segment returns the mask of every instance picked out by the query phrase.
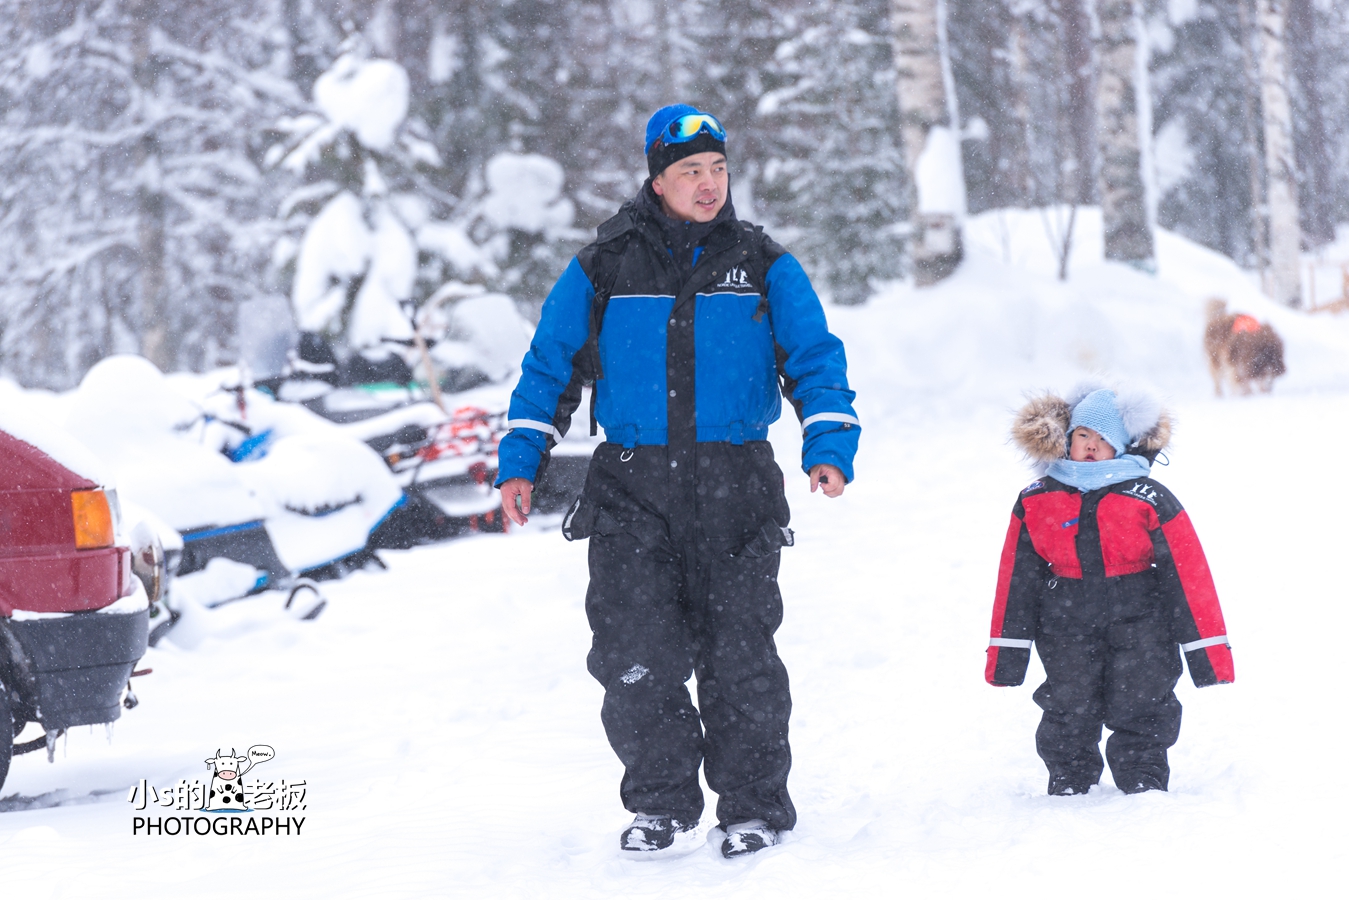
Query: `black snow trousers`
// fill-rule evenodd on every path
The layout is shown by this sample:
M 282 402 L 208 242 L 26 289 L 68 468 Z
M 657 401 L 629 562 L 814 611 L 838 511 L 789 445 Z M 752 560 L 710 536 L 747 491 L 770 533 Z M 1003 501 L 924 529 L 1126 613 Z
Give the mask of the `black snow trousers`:
M 601 716 L 609 741 L 625 768 L 619 794 L 627 810 L 697 822 L 705 805 L 698 777 L 701 765 L 709 787 L 719 795 L 717 814 L 722 827 L 758 818 L 779 830 L 792 829 L 797 816 L 785 786 L 791 762 L 787 728 L 791 705 L 787 674 L 772 638 L 783 617 L 777 580 L 781 545 L 790 540 L 783 478 L 767 442 L 701 443 L 682 453 L 663 446 L 600 445 L 592 460 L 583 497 L 564 527 L 572 539 L 589 535 L 590 582 L 585 605 L 593 637 L 587 668 L 606 690 Z M 699 703 L 694 707 L 685 683 L 696 673 Z
M 1089 578 L 1085 590 L 1082 579 L 1057 579 L 1043 603 L 1036 647 L 1048 677 L 1033 696 L 1044 712 L 1036 734 L 1037 750 L 1049 770 L 1050 793 L 1082 793 L 1099 781 L 1104 766 L 1099 748 L 1103 725 L 1113 731 L 1106 744 L 1106 759 L 1117 787 L 1129 793 L 1150 789 L 1167 789 L 1169 776 L 1167 750 L 1178 740 L 1182 708 L 1173 691 L 1182 672 L 1178 647 L 1171 632 L 1170 617 L 1162 611 L 1152 592 L 1124 582 L 1152 579 L 1151 572 L 1106 579 Z

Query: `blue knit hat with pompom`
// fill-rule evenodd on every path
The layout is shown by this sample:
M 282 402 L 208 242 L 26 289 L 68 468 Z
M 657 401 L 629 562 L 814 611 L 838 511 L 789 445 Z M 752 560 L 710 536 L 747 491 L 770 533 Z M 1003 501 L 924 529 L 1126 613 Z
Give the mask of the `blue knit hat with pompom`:
M 1123 454 L 1129 442 L 1129 436 L 1117 405 L 1115 392 L 1108 389 L 1100 389 L 1090 393 L 1079 402 L 1072 410 L 1069 433 L 1081 425 L 1097 432 L 1108 441 L 1118 454 Z

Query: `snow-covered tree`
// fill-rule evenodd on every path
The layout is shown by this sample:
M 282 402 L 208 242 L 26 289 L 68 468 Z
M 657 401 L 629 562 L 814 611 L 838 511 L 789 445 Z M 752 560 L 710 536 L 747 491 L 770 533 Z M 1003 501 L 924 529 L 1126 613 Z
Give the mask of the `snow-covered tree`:
M 835 303 L 856 304 L 869 299 L 878 280 L 897 277 L 903 273 L 903 246 L 895 226 L 903 220 L 904 166 L 897 140 L 898 115 L 885 19 L 886 1 L 849 3 L 825 12 L 806 13 L 807 28 L 777 45 L 773 72 L 781 84 L 763 95 L 756 106 L 761 130 L 776 138 L 763 166 L 757 198 L 765 209 L 796 232 L 791 245 Z
M 1333 169 L 1333 144 L 1323 81 L 1332 81 L 1334 76 L 1326 72 L 1323 57 L 1327 56 L 1326 37 L 1334 33 L 1334 8 L 1319 10 L 1312 0 L 1288 0 L 1286 42 L 1290 81 L 1290 98 L 1293 108 L 1294 145 L 1299 179 L 1299 203 L 1304 241 L 1312 245 L 1322 245 L 1334 240 L 1336 187 Z M 1343 3 L 1338 15 L 1344 16 Z
M 959 107 L 968 131 L 971 123 L 979 123 L 980 140 L 966 140 L 963 145 L 971 212 L 1013 205 L 1048 206 L 1058 204 L 1081 205 L 1096 202 L 1097 165 L 1095 87 L 1097 69 L 1087 0 L 947 0 L 950 54 Z
M 276 261 L 291 274 L 291 302 L 299 330 L 317 332 L 357 349 L 378 347 L 384 340 L 409 340 L 412 335 L 411 318 L 401 304 L 415 300 L 420 255 L 413 229 L 426 214 L 408 189 L 415 185 L 419 169 L 441 164 L 437 151 L 408 119 L 408 80 L 405 71 L 393 61 L 368 58 L 364 42 L 356 36 L 346 50 L 313 84 L 314 111 L 280 122 L 286 140 L 269 150 L 269 160 L 308 178 L 308 183 L 288 197 L 282 207 L 292 231 L 304 228 L 299 241 L 290 233 L 277 246 Z
M 164 369 L 204 366 L 232 358 L 238 305 L 269 292 L 261 271 L 274 233 L 269 217 L 271 181 L 256 164 L 260 128 L 296 98 L 281 72 L 284 54 L 274 39 L 275 7 L 269 0 L 109 0 L 52 4 L 0 0 L 0 39 L 8 49 L 0 66 L 0 282 L 0 351 L 5 369 L 29 383 L 68 387 L 101 356 L 118 351 L 142 351 Z
M 1263 167 L 1258 128 L 1258 71 L 1251 32 L 1244 27 L 1240 9 L 1249 1 L 1227 2 L 1202 0 L 1187 8 L 1163 6 L 1149 11 L 1148 30 L 1152 37 L 1151 81 L 1158 196 L 1158 222 L 1226 254 L 1246 266 L 1257 267 L 1262 218 L 1259 213 L 1263 184 Z

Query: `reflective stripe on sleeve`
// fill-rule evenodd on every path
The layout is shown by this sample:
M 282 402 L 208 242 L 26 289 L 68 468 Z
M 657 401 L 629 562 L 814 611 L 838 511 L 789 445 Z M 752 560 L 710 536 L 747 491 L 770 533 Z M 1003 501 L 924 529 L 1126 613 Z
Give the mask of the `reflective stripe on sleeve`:
M 816 422 L 825 421 L 846 423 L 860 426 L 860 422 L 856 417 L 842 413 L 827 413 L 814 414 L 808 417 L 803 421 L 801 426 L 803 433 L 807 427 Z
M 515 419 L 506 421 L 506 428 L 511 429 L 522 428 L 536 430 L 552 435 L 558 440 L 562 439 L 562 434 L 550 424 L 533 420 L 523 419 Z
M 1220 635 L 1214 637 L 1206 638 L 1187 643 L 1181 644 L 1181 650 L 1187 653 L 1194 650 L 1216 645 L 1228 645 L 1229 641 L 1227 635 Z
M 990 647 L 1004 647 L 1024 649 L 1030 649 L 1033 644 L 1032 640 L 1002 638 L 996 637 L 990 639 Z

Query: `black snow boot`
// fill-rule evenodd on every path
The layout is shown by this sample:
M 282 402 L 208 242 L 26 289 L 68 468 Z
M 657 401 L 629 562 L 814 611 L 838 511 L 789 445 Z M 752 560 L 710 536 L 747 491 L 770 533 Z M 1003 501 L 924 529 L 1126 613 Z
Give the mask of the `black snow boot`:
M 755 819 L 729 827 L 721 846 L 722 855 L 728 859 L 748 855 L 779 843 L 780 833 L 761 819 Z
M 1084 778 L 1065 775 L 1057 775 L 1051 774 L 1048 786 L 1048 793 L 1052 796 L 1063 796 L 1086 795 L 1095 782 Z
M 1131 776 L 1116 776 L 1116 783 L 1120 790 L 1127 794 L 1136 794 L 1151 791 L 1167 791 L 1168 787 L 1165 781 L 1150 773 Z
M 620 838 L 621 850 L 631 854 L 633 858 L 653 858 L 687 852 L 696 841 L 697 822 L 686 823 L 667 815 L 649 815 L 638 813 L 631 824 L 623 832 Z

